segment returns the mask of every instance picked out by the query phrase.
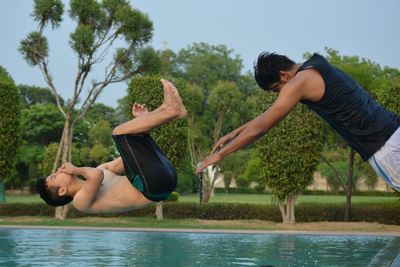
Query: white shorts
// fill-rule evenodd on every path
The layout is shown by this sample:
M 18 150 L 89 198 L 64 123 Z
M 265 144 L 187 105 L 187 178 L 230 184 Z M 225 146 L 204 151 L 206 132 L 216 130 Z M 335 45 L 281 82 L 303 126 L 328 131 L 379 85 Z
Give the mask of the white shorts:
M 377 174 L 383 178 L 389 185 L 398 191 L 400 191 L 400 128 L 398 128 L 388 140 L 383 147 L 380 148 L 368 161 Z

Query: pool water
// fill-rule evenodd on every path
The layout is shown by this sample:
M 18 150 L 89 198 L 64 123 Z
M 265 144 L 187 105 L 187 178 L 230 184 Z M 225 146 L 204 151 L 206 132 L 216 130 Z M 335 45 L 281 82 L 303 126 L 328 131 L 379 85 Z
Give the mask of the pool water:
M 151 266 L 290 266 L 388 266 L 393 259 L 398 255 L 400 248 L 400 237 L 380 236 L 343 236 L 309 235 L 264 234 L 183 233 L 163 232 L 105 231 L 71 230 L 13 229 L 0 229 L 0 266 Z

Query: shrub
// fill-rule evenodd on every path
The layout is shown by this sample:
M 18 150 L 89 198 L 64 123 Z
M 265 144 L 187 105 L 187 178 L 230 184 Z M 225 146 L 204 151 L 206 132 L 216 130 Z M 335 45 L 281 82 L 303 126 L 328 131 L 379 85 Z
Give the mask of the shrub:
M 4 182 L 5 179 L 9 177 L 14 169 L 15 158 L 20 138 L 20 96 L 19 91 L 14 82 L 5 69 L 0 66 L 0 142 L 0 182 Z
M 169 195 L 168 199 L 164 200 L 167 202 L 175 202 L 179 200 L 179 193 L 174 191 L 175 192 L 172 192 L 170 196 Z

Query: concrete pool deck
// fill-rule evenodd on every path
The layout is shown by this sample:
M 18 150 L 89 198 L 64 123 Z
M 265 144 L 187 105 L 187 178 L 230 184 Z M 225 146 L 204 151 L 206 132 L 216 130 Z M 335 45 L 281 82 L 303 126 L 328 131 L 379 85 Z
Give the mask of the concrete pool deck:
M 323 235 L 346 236 L 381 236 L 400 237 L 400 232 L 394 232 L 352 231 L 320 231 L 298 230 L 256 230 L 214 229 L 176 228 L 147 228 L 137 227 L 139 228 L 131 227 L 103 227 L 89 226 L 91 227 L 83 226 L 42 226 L 20 225 L 0 225 L 0 229 L 28 229 L 51 230 L 65 230 L 88 231 L 117 231 L 140 232 L 162 232 L 185 233 L 210 233 L 233 234 L 264 234 L 309 235 Z

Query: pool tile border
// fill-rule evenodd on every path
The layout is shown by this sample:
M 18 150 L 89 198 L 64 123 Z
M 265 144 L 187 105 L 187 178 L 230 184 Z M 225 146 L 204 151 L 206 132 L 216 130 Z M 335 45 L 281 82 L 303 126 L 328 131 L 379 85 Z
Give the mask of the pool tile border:
M 143 228 L 121 227 L 97 227 L 75 226 L 40 226 L 18 225 L 0 225 L 0 229 L 24 229 L 59 230 L 93 231 L 115 231 L 138 232 L 160 232 L 183 233 L 202 233 L 239 234 L 271 234 L 294 235 L 320 235 L 355 236 L 396 236 L 400 237 L 400 232 L 375 232 L 353 231 L 324 231 L 290 230 L 257 230 L 223 229 L 201 229 L 187 228 L 183 229 L 177 228 Z

